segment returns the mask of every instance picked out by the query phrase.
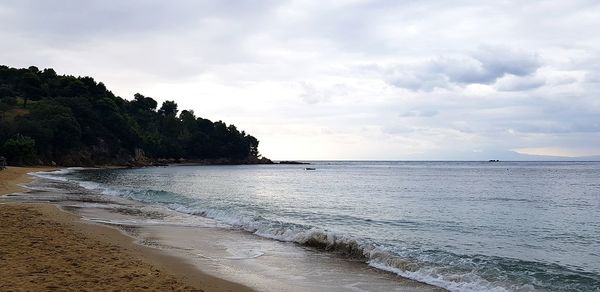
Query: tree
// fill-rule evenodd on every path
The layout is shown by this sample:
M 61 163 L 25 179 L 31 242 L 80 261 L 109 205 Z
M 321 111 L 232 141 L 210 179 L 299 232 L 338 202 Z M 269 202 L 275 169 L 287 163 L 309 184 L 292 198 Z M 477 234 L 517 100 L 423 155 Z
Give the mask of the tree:
M 183 135 L 187 136 L 198 131 L 198 126 L 196 121 L 196 117 L 194 114 L 193 110 L 187 111 L 189 110 L 183 110 L 180 115 L 179 118 L 182 124 Z
M 257 159 L 260 155 L 258 149 L 259 142 L 255 137 L 251 136 L 247 136 L 245 137 L 249 145 L 250 151 L 250 155 L 253 157 L 257 157 Z
M 33 73 L 29 72 L 23 75 L 22 88 L 24 94 L 23 95 L 24 102 L 23 103 L 23 107 L 26 108 L 28 99 L 35 100 L 39 99 L 42 92 L 41 83 L 37 75 Z
M 74 117 L 70 108 L 48 102 L 41 102 L 34 106 L 31 112 L 31 116 L 36 120 L 52 134 L 51 141 L 48 141 L 59 149 L 63 150 L 71 147 L 76 146 L 80 143 L 81 133 L 81 128 L 75 117 Z
M 45 79 L 53 79 L 57 77 L 56 71 L 51 68 L 47 68 L 42 71 L 41 76 Z
M 9 139 L 4 143 L 2 147 L 2 151 L 4 155 L 7 159 L 9 164 L 18 165 L 28 164 L 32 163 L 35 156 L 35 140 L 29 137 L 18 134 L 14 137 Z
M 48 163 L 52 161 L 65 164 L 86 164 L 125 163 L 136 149 L 142 149 L 149 158 L 174 158 L 201 159 L 222 158 L 230 161 L 243 160 L 258 155 L 258 141 L 233 125 L 220 121 L 216 122 L 196 116 L 192 110 L 183 110 L 179 114 L 178 105 L 173 101 L 165 101 L 157 111 L 157 101 L 138 93 L 129 101 L 114 95 L 104 84 L 89 77 L 78 77 L 67 75 L 59 75 L 51 68 L 40 70 L 35 67 L 18 69 L 0 65 L 0 151 L 9 151 L 16 160 L 12 163 L 30 163 L 34 159 Z M 17 107 L 16 100 L 21 98 L 26 111 Z
M 66 96 L 73 97 L 83 96 L 88 93 L 88 91 L 86 85 L 80 80 L 75 80 L 71 82 L 69 82 L 67 86 L 63 88 L 62 93 L 62 95 Z
M 15 92 L 9 87 L 5 85 L 1 85 L 3 86 L 0 86 L 0 99 L 3 99 L 7 97 L 13 97 L 15 96 Z
M 146 97 L 138 93 L 137 92 L 134 96 L 134 100 L 130 102 L 130 104 L 135 110 L 140 111 L 155 111 L 157 107 L 157 102 L 153 99 L 149 97 Z
M 178 108 L 177 104 L 173 101 L 170 101 L 166 100 L 168 101 L 164 101 L 161 107 L 158 112 L 160 114 L 164 116 L 171 116 L 173 117 L 177 115 L 178 109 L 176 108 Z

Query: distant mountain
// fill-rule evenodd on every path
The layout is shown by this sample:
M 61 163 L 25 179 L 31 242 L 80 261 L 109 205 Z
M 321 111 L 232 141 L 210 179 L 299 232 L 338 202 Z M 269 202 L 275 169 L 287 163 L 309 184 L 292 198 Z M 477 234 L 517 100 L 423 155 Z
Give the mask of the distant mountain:
M 164 101 L 159 109 L 155 99 L 138 94 L 130 101 L 114 95 L 102 82 L 96 82 L 93 78 L 59 75 L 51 68 L 40 70 L 35 67 L 17 69 L 0 65 L 0 155 L 6 156 L 10 164 L 43 164 L 80 165 L 119 164 L 145 164 L 167 159 L 182 159 L 208 162 L 229 163 L 250 163 L 271 162 L 267 159 L 261 159 L 258 150 L 259 141 L 254 137 L 238 130 L 236 126 L 197 117 L 192 110 L 184 110 L 179 113 L 177 104 L 173 101 Z
M 510 160 L 517 161 L 600 161 L 600 156 L 592 156 L 570 157 L 559 156 L 537 155 L 521 154 L 516 152 L 512 152 L 514 153 Z
M 446 160 L 455 161 L 487 161 L 491 160 L 508 161 L 600 161 L 600 156 L 569 157 L 540 155 L 531 155 L 518 153 L 514 151 L 483 151 L 479 152 L 467 151 L 453 151 L 450 149 L 443 153 L 439 153 L 435 156 L 424 154 L 420 156 L 415 156 L 410 160 L 433 160 L 448 161 Z

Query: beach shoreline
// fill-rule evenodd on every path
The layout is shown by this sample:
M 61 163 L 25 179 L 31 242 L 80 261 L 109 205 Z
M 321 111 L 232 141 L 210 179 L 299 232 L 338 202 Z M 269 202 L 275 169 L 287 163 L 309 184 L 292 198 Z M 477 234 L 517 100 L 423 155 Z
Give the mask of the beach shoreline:
M 56 170 L 60 168 L 40 166 L 36 167 L 14 167 L 10 166 L 5 169 L 0 171 L 0 196 L 18 192 L 26 191 L 26 188 L 19 186 L 31 181 L 34 178 L 27 174 L 29 173 L 40 171 L 45 171 Z
M 0 276 L 3 280 L 0 289 L 42 289 L 69 288 L 81 290 L 100 289 L 136 289 L 202 291 L 252 291 L 250 288 L 207 274 L 180 258 L 166 254 L 160 250 L 135 243 L 133 238 L 115 228 L 89 222 L 52 204 L 0 203 L 0 245 L 2 249 L 0 256 Z M 18 167 L 10 167 L 0 172 L 0 196 L 26 190 L 18 184 L 26 183 L 34 179 L 27 173 L 57 169 L 46 167 L 24 168 Z
M 18 222 L 32 220 L 30 214 L 34 213 L 48 224 L 62 226 L 59 233 L 48 234 L 49 240 L 66 234 L 75 239 L 75 245 L 80 241 L 90 246 L 81 253 L 88 258 L 70 262 L 88 262 L 92 253 L 103 260 L 96 265 L 105 265 L 103 254 L 118 253 L 117 257 L 130 259 L 107 265 L 103 271 L 90 273 L 92 281 L 107 281 L 93 277 L 122 274 L 117 278 L 109 281 L 112 286 L 103 287 L 109 290 L 120 288 L 139 289 L 144 286 L 131 284 L 131 279 L 159 272 L 143 284 L 154 283 L 154 290 L 253 291 L 344 291 L 360 289 L 383 291 L 446 291 L 444 289 L 399 276 L 393 273 L 371 267 L 363 262 L 284 242 L 265 238 L 239 230 L 232 230 L 211 219 L 187 215 L 175 212 L 176 221 L 155 221 L 153 216 L 173 216 L 172 211 L 154 209 L 150 206 L 141 206 L 132 201 L 124 201 L 103 197 L 61 180 L 47 179 L 44 174 L 37 179 L 26 174 L 49 169 L 29 168 L 12 168 L 13 172 L 22 173 L 18 180 L 20 184 L 26 184 L 29 191 L 1 198 L 0 203 L 0 213 L 13 213 L 9 218 Z M 26 279 L 27 273 L 10 274 L 8 268 L 1 278 L 12 279 L 6 288 L 11 289 L 24 287 L 34 289 L 45 286 L 30 287 L 26 282 L 14 281 Z M 68 242 L 57 245 L 63 249 L 58 256 L 62 258 L 64 252 L 71 252 L 72 256 L 80 256 L 74 248 L 63 248 L 72 245 Z M 66 271 L 67 281 L 74 283 L 89 283 L 87 278 L 69 280 L 77 270 Z M 31 239 L 20 239 L 23 246 L 15 250 L 31 250 Z M 31 256 L 15 265 L 24 266 L 32 263 Z M 39 224 L 30 221 L 24 228 L 30 231 Z M 64 279 L 65 275 L 53 275 L 44 281 Z M 113 267 L 125 267 L 133 265 L 130 276 L 121 275 L 129 269 Z M 42 254 L 46 262 L 52 262 L 52 255 Z M 0 228 L 5 233 L 13 227 L 9 226 Z M 12 229 L 11 233 L 20 234 L 20 229 Z M 183 225 L 180 216 L 188 217 Z M 50 286 L 64 287 L 59 283 Z M 296 264 L 289 266 L 290 259 Z M 45 228 L 39 228 L 37 232 L 42 232 Z M 81 291 L 87 288 L 77 286 Z M 15 236 L 7 234 L 6 238 Z

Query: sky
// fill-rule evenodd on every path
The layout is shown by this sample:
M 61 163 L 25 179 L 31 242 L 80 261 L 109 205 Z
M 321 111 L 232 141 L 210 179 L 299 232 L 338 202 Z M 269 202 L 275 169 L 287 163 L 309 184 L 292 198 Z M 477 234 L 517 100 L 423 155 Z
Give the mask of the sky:
M 245 1 L 241 0 L 187 1 L 58 0 L 54 1 L 5 0 L 0 3 L 0 64 L 16 67 L 54 68 L 59 74 L 88 75 L 103 83 L 117 95 L 130 100 L 136 92 L 160 101 L 175 100 L 181 109 L 193 109 L 198 116 L 233 124 L 260 139 L 260 152 L 271 159 L 440 160 L 519 159 L 531 154 L 572 157 L 600 155 L 600 0 L 543 1 L 432 1 L 375 1 L 361 0 L 339 1 Z

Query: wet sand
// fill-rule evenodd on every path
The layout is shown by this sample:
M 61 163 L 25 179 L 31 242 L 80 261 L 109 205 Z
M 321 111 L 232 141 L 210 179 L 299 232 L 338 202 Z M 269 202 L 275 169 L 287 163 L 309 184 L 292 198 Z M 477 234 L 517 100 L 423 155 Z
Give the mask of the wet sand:
M 38 179 L 28 185 L 33 190 L 15 196 L 0 198 L 0 237 L 0 279 L 8 279 L 0 285 L 0 290 L 22 289 L 27 290 L 73 289 L 78 290 L 133 290 L 146 289 L 164 291 L 174 290 L 235 291 L 248 291 L 252 289 L 259 291 L 446 291 L 437 287 L 404 278 L 370 267 L 363 262 L 289 243 L 266 239 L 240 230 L 233 230 L 214 220 L 198 216 L 189 215 L 131 201 L 94 195 L 79 187 L 74 187 L 62 182 Z
M 27 173 L 38 171 L 46 171 L 51 170 L 56 168 L 44 167 L 8 167 L 5 169 L 0 171 L 0 195 L 4 195 L 17 192 L 26 190 L 18 185 L 31 181 L 31 177 Z
M 43 290 L 118 291 L 152 290 L 157 291 L 252 291 L 248 288 L 204 273 L 177 257 L 170 256 L 156 249 L 135 244 L 132 238 L 113 228 L 81 221 L 79 217 L 60 210 L 55 205 L 45 204 L 10 204 L 0 204 L 0 284 L 0 291 L 22 290 L 31 291 Z M 0 172 L 0 193 L 6 194 L 23 189 L 15 185 L 32 179 L 25 174 L 29 172 L 45 170 L 38 168 L 11 168 Z
M 234 230 L 212 219 L 180 213 L 159 207 L 155 207 L 132 202 L 113 203 L 66 201 L 60 203 L 63 208 L 88 220 L 118 228 L 135 238 L 140 244 L 157 248 L 166 253 L 180 258 L 213 276 L 242 284 L 258 291 L 395 291 L 399 292 L 410 291 L 430 292 L 446 290 L 402 277 L 369 266 L 361 260 L 349 258 L 338 254 L 301 246 L 288 242 L 282 242 L 265 238 L 240 230 Z

